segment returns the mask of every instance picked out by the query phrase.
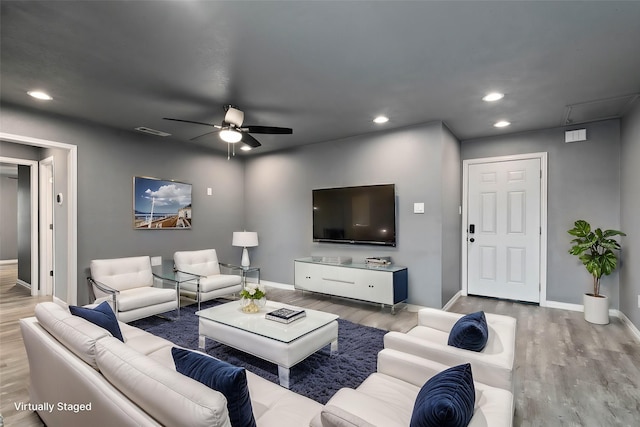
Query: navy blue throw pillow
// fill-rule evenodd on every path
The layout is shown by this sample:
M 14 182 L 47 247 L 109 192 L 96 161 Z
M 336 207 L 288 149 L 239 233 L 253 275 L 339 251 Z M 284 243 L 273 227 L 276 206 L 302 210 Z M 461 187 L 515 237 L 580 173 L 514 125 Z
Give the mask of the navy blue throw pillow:
M 480 352 L 485 348 L 488 338 L 488 328 L 484 312 L 480 311 L 462 317 L 455 323 L 449 334 L 448 345 L 472 351 Z
M 92 309 L 90 308 L 75 306 L 68 306 L 71 314 L 81 317 L 90 322 L 107 330 L 116 338 L 123 342 L 125 342 L 120 329 L 117 318 L 108 302 L 104 301 L 96 307 Z
M 222 393 L 227 401 L 227 406 L 232 427 L 255 427 L 256 423 L 254 417 L 244 368 L 237 367 L 223 361 L 187 350 L 172 347 L 172 355 L 178 372 L 198 381 L 207 386 Z
M 420 390 L 416 399 L 409 427 L 466 427 L 473 416 L 475 401 L 475 391 L 470 363 L 450 368 L 439 373 L 427 381 Z

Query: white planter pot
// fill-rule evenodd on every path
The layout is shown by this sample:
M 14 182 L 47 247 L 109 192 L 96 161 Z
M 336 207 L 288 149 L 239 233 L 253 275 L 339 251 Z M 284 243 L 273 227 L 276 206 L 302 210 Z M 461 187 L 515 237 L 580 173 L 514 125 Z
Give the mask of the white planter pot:
M 585 320 L 591 323 L 604 325 L 609 323 L 609 306 L 608 297 L 601 295 L 598 298 L 588 294 L 584 294 L 583 303 L 584 301 L 584 316 Z

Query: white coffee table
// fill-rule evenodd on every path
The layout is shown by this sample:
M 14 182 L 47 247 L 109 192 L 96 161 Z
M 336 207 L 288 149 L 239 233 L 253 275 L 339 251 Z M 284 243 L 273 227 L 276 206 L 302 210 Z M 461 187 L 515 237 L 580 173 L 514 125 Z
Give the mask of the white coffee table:
M 265 319 L 265 313 L 284 307 L 295 309 L 301 308 L 270 301 L 258 313 L 248 314 L 241 311 L 239 301 L 234 301 L 196 312 L 199 317 L 199 348 L 204 350 L 208 338 L 250 354 L 278 365 L 279 384 L 289 389 L 289 376 L 290 368 L 330 343 L 332 356 L 338 351 L 338 315 L 306 309 L 306 317 L 287 324 Z

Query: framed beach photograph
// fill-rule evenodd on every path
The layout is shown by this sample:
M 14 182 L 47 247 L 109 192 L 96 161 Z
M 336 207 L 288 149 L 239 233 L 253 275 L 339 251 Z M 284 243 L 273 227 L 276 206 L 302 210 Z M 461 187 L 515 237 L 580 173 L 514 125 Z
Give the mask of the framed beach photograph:
M 168 180 L 135 176 L 133 180 L 133 221 L 135 229 L 190 229 L 192 225 L 192 207 L 191 202 L 192 188 L 191 184 Z

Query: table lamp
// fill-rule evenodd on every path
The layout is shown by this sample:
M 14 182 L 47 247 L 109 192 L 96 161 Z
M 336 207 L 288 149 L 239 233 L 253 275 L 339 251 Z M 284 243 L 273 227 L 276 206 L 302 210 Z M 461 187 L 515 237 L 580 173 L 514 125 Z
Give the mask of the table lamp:
M 250 262 L 247 247 L 253 247 L 258 246 L 258 239 L 257 232 L 250 232 L 245 231 L 241 232 L 233 232 L 232 245 L 238 247 L 243 247 L 243 251 L 242 256 L 241 265 L 243 268 L 247 268 L 250 266 Z

